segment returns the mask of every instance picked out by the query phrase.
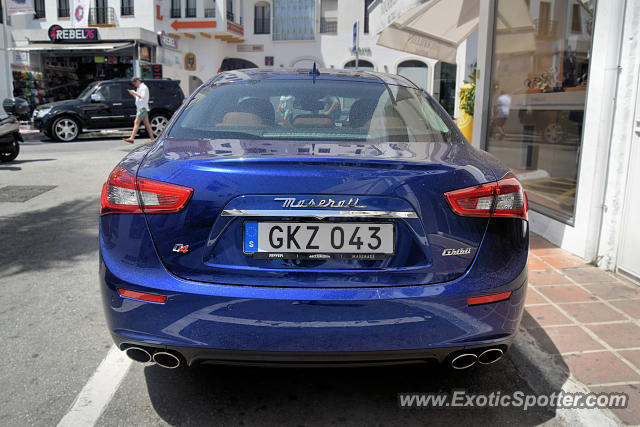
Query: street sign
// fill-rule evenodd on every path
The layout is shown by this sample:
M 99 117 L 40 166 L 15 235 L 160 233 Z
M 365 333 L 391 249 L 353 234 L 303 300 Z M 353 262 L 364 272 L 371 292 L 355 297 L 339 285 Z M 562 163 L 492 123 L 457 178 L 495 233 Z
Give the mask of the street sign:
M 358 21 L 355 21 L 353 25 L 353 35 L 352 52 L 354 53 L 357 51 L 358 47 Z

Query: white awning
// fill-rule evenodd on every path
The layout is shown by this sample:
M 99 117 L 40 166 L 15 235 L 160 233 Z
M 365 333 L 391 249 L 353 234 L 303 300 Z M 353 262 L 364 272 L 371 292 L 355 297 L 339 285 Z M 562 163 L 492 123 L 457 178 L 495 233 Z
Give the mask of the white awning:
M 8 50 L 17 51 L 53 50 L 76 51 L 110 51 L 133 46 L 133 43 L 129 42 L 125 42 L 121 43 L 82 43 L 72 44 L 50 43 L 33 43 L 22 46 L 18 46 L 10 48 Z
M 381 32 L 377 44 L 387 47 L 455 64 L 457 47 L 478 27 L 480 0 L 431 0 L 426 3 L 408 10 Z M 505 54 L 525 52 L 535 50 L 535 29 L 526 4 L 523 0 L 511 0 L 505 8 L 506 12 L 498 16 L 497 33 L 508 33 L 510 38 L 508 43 L 500 43 L 496 48 L 496 54 Z

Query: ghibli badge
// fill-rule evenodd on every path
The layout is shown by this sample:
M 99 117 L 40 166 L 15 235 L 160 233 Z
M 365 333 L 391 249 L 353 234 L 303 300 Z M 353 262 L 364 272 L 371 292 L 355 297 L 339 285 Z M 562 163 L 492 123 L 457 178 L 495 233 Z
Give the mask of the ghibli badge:
M 448 249 L 444 249 L 442 253 L 442 256 L 463 255 L 470 254 L 471 252 L 471 248 L 461 248 L 455 249 L 452 248 Z

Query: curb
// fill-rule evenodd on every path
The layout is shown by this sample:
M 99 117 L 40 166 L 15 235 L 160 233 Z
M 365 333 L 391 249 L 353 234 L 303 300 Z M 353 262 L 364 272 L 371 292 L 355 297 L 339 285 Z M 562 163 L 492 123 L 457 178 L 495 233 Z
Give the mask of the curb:
M 529 333 L 521 326 L 508 352 L 510 358 L 519 372 L 535 392 L 541 394 L 548 394 L 561 392 L 568 393 L 589 393 L 590 391 L 588 387 L 575 379 L 557 360 L 557 356 L 550 354 L 542 348 L 535 338 Z M 563 424 L 571 426 L 601 427 L 606 426 L 618 426 L 622 424 L 609 409 L 581 409 L 555 409 L 556 416 Z

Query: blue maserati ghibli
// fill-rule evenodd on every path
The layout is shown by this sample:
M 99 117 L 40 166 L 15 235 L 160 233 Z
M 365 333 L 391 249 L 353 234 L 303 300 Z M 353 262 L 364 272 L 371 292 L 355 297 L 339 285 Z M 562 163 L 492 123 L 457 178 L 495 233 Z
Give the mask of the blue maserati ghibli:
M 363 71 L 314 69 L 257 69 L 222 72 L 198 89 L 177 112 L 156 143 L 132 151 L 112 171 L 102 189 L 100 227 L 100 281 L 108 326 L 116 345 L 135 361 L 150 362 L 169 368 L 196 363 L 306 365 L 382 364 L 435 361 L 457 369 L 498 362 L 514 337 L 521 319 L 527 284 L 528 228 L 526 195 L 518 179 L 494 157 L 468 144 L 447 114 L 429 95 L 404 77 Z

